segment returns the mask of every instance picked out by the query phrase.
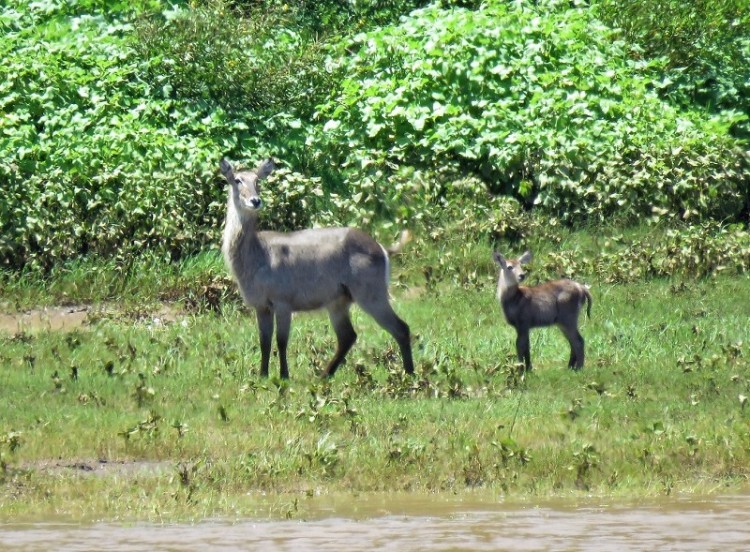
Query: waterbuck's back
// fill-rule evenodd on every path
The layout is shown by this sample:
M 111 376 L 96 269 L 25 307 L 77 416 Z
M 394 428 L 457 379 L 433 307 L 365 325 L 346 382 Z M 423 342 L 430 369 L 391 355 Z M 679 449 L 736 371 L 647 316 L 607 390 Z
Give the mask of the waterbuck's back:
M 577 322 L 580 310 L 586 298 L 585 288 L 577 282 L 567 279 L 561 279 L 547 282 L 533 287 L 518 286 L 516 292 L 502 297 L 502 305 L 507 320 L 512 326 L 529 328 L 559 324 L 565 325 Z
M 294 310 L 312 310 L 326 306 L 344 295 L 351 297 L 369 288 L 370 293 L 387 294 L 387 257 L 385 251 L 373 238 L 361 231 L 349 228 L 325 228 L 304 230 L 290 233 L 262 232 L 258 233 L 259 249 L 252 254 L 251 262 L 254 275 L 250 282 L 248 292 L 255 297 L 255 301 L 264 304 L 284 303 Z

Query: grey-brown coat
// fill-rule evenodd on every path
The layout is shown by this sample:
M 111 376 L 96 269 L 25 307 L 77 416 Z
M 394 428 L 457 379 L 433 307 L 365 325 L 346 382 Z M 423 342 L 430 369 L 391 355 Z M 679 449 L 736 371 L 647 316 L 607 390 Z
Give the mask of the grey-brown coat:
M 584 366 L 584 340 L 578 329 L 579 314 L 585 302 L 587 306 L 587 314 L 590 318 L 592 298 L 586 286 L 569 279 L 562 279 L 551 281 L 532 287 L 519 285 L 526 277 L 523 266 L 531 260 L 532 254 L 527 250 L 519 259 L 509 260 L 496 251 L 493 256 L 500 269 L 497 291 L 497 295 L 508 323 L 516 329 L 516 349 L 519 361 L 524 362 L 526 370 L 531 370 L 529 332 L 531 328 L 557 325 L 570 343 L 571 352 L 568 367 L 577 370 Z
M 388 292 L 389 264 L 388 251 L 366 233 L 354 228 L 309 229 L 288 233 L 257 231 L 257 216 L 261 207 L 260 182 L 272 172 L 275 166 L 270 158 L 251 171 L 235 172 L 228 161 L 221 160 L 221 171 L 230 186 L 222 249 L 227 266 L 238 285 L 244 302 L 255 309 L 259 328 L 261 351 L 261 376 L 267 376 L 275 319 L 281 378 L 288 378 L 287 348 L 292 312 L 327 308 L 339 345 L 323 374 L 332 376 L 357 338 L 348 313 L 352 303 L 356 303 L 395 338 L 401 350 L 405 372 L 413 373 L 409 326 L 395 314 L 390 304 Z M 396 252 L 409 237 L 404 232 L 401 242 L 389 251 Z

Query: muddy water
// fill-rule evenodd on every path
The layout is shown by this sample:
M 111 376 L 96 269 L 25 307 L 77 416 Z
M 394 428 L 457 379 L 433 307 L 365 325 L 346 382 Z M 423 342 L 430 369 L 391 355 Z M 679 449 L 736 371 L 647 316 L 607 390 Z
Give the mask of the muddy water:
M 252 550 L 275 551 L 338 550 L 355 551 L 586 551 L 607 552 L 669 550 L 673 551 L 750 550 L 750 495 L 706 498 L 666 499 L 634 503 L 590 501 L 572 503 L 566 502 L 514 505 L 482 499 L 398 496 L 387 495 L 341 499 L 320 498 L 305 501 L 305 520 L 275 521 L 234 520 L 168 525 L 136 524 L 87 524 L 35 523 L 23 525 L 0 525 L 0 550 L 24 551 L 153 550 Z

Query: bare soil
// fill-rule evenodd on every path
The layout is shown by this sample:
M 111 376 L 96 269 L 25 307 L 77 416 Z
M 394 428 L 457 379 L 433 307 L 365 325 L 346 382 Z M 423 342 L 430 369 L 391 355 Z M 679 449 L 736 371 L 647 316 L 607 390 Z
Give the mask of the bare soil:
M 18 313 L 0 313 L 0 332 L 8 333 L 13 335 L 25 332 L 31 332 L 43 330 L 56 331 L 70 331 L 85 324 L 93 307 L 86 305 L 78 306 L 52 307 L 40 308 Z
M 21 312 L 11 312 L 0 305 L 0 334 L 4 333 L 13 336 L 25 333 L 36 333 L 42 331 L 54 331 L 69 332 L 86 326 L 96 320 L 104 318 L 122 318 L 158 324 L 173 323 L 185 314 L 180 308 L 173 304 L 164 304 L 157 309 L 146 311 L 124 312 L 115 307 L 86 305 L 60 306 L 55 306 L 33 309 Z
M 60 459 L 54 460 L 50 459 L 22 463 L 13 470 L 20 471 L 34 471 L 49 474 L 76 474 L 82 476 L 107 476 L 118 475 L 122 476 L 143 475 L 158 475 L 176 470 L 174 461 L 147 461 L 139 460 L 111 461 L 103 459 L 94 460 L 88 459 Z

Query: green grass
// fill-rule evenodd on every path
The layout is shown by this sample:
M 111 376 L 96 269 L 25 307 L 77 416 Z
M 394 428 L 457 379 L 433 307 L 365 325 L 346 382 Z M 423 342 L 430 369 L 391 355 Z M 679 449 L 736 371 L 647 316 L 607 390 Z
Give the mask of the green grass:
M 69 333 L 42 331 L 0 338 L 0 518 L 55 515 L 92 519 L 168 519 L 257 514 L 257 497 L 273 497 L 265 513 L 274 517 L 299 514 L 308 494 L 376 491 L 461 492 L 480 488 L 517 498 L 587 494 L 624 496 L 732 490 L 746 485 L 750 469 L 750 415 L 744 401 L 750 394 L 750 286 L 744 274 L 707 278 L 640 279 L 628 284 L 608 284 L 589 278 L 594 298 L 592 317 L 581 324 L 587 347 L 587 366 L 579 373 L 566 369 L 569 348 L 555 328 L 532 331 L 533 372 L 522 377 L 513 358 L 514 331 L 505 323 L 494 295 L 494 270 L 486 246 L 431 248 L 420 245 L 417 257 L 445 265 L 437 279 L 427 286 L 418 262 L 408 256 L 394 262 L 394 307 L 413 329 L 417 377 L 405 378 L 394 341 L 358 309 L 353 310 L 359 340 L 332 382 L 321 381 L 318 374 L 333 353 L 335 340 L 324 313 L 296 315 L 289 349 L 291 382 L 258 378 L 259 352 L 254 316 L 238 305 L 233 288 L 223 288 L 220 259 L 214 252 L 169 269 L 152 260 L 118 280 L 105 266 L 98 291 L 92 287 L 97 276 L 83 266 L 49 280 L 13 285 L 6 304 L 30 304 L 33 298 L 59 299 L 62 289 L 73 302 L 100 300 L 111 302 L 89 325 Z M 186 307 L 173 323 L 159 324 L 145 314 L 166 289 Z M 565 237 L 564 250 L 590 249 L 591 234 Z M 111 468 L 98 475 L 64 466 L 101 460 Z M 215 296 L 200 289 L 211 284 L 221 287 Z M 272 358 L 272 374 L 278 374 L 278 361 Z M 540 265 L 551 250 L 536 255 Z

